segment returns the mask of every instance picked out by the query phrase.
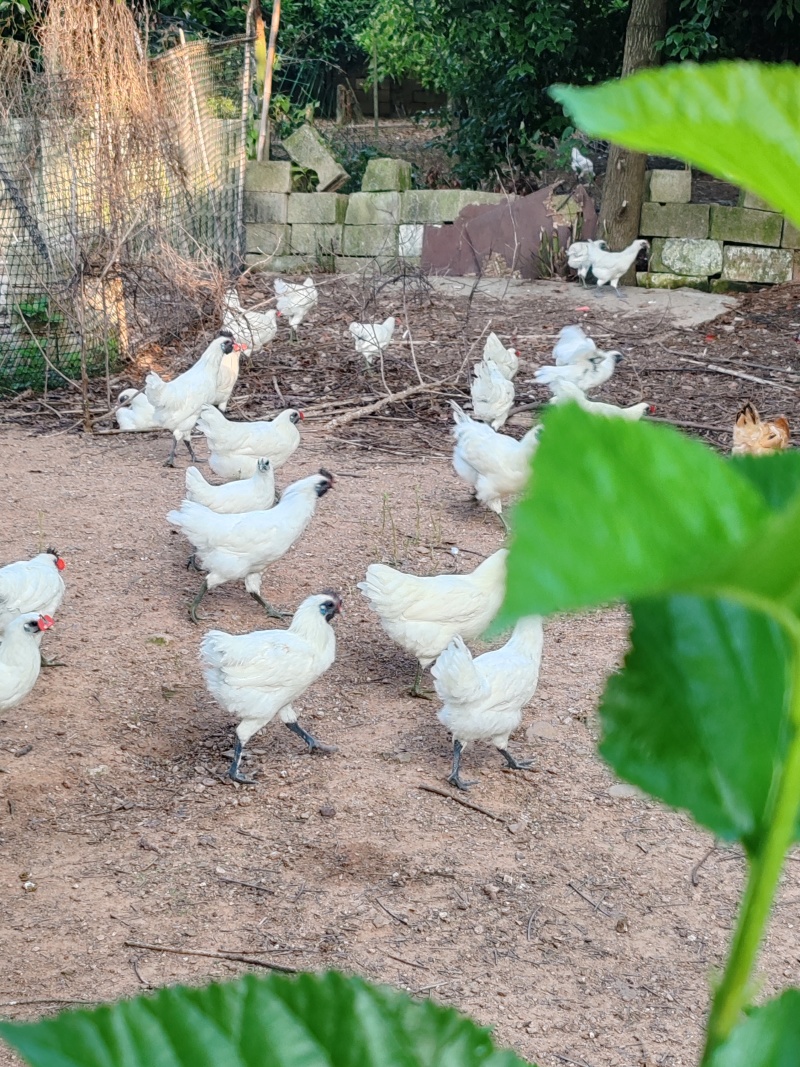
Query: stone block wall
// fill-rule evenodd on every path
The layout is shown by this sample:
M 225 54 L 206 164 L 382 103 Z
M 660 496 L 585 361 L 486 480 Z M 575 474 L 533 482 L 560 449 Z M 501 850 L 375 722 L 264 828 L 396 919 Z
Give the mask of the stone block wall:
M 657 288 L 692 287 L 715 292 L 725 292 L 755 285 L 787 282 L 800 275 L 800 232 L 787 220 L 754 195 L 742 192 L 738 207 L 691 203 L 691 170 L 656 170 L 648 173 L 646 191 L 647 199 L 642 208 L 640 234 L 651 242 L 649 271 L 637 273 L 637 284 Z

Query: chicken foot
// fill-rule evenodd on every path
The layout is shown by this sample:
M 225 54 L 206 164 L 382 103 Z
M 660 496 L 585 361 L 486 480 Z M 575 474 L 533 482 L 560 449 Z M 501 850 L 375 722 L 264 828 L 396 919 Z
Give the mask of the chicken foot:
M 279 619 L 287 618 L 291 617 L 290 613 L 282 612 L 275 608 L 258 593 L 251 591 L 250 595 L 266 610 L 268 617 Z
M 461 757 L 464 745 L 459 741 L 454 738 L 453 745 L 453 764 L 452 771 L 447 780 L 450 784 L 463 791 L 468 790 L 470 786 L 477 784 L 476 781 L 465 782 L 461 779 L 459 774 Z
M 432 695 L 431 691 L 423 689 L 421 685 L 423 673 L 423 667 L 418 662 L 415 678 L 413 685 L 409 691 L 409 695 L 416 698 L 425 699 L 432 699 Z
M 322 743 L 317 740 L 307 732 L 296 722 L 285 722 L 285 726 L 292 732 L 301 738 L 307 745 L 310 752 L 318 751 L 324 754 L 333 754 L 338 752 L 338 747 Z
M 190 619 L 197 624 L 199 623 L 199 619 L 197 615 L 196 610 L 205 595 L 208 591 L 208 587 L 207 580 L 204 580 L 197 595 L 191 602 L 188 609 Z
M 241 784 L 250 785 L 256 784 L 253 778 L 249 778 L 240 773 L 239 768 L 243 750 L 243 744 L 237 735 L 234 749 L 234 753 L 232 761 L 227 773 L 232 780 Z
M 168 458 L 162 465 L 175 468 L 175 455 L 178 442 L 177 438 L 173 438 L 173 444 Z M 190 439 L 185 439 L 184 442 L 189 452 L 191 458 L 194 463 L 200 462 L 195 455 Z
M 500 754 L 504 757 L 509 768 L 516 770 L 526 770 L 533 766 L 534 760 L 518 760 L 513 757 L 507 749 L 499 749 Z
M 51 668 L 67 666 L 68 665 L 56 659 L 50 659 L 40 653 L 41 666 Z

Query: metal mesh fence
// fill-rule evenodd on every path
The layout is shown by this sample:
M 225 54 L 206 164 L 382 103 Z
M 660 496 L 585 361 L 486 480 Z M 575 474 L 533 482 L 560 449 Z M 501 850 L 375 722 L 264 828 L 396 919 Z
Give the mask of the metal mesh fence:
M 114 105 L 91 84 L 35 68 L 22 48 L 0 43 L 0 392 L 57 387 L 67 380 L 111 373 L 131 344 L 173 335 L 220 303 L 226 279 L 240 261 L 244 105 L 246 101 L 244 38 L 184 44 L 151 61 L 135 86 L 127 87 L 123 70 Z

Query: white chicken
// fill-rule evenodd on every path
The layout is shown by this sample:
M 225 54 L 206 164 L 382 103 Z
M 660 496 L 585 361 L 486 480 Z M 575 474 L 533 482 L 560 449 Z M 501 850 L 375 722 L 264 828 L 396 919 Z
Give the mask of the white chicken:
M 467 640 L 472 640 L 481 635 L 499 610 L 504 594 L 507 550 L 503 548 L 495 552 L 469 574 L 447 574 L 425 577 L 406 574 L 384 564 L 372 564 L 367 569 L 365 581 L 358 583 L 358 587 L 369 600 L 371 609 L 378 614 L 383 628 L 392 639 L 419 661 L 411 696 L 424 696 L 420 687 L 423 672 L 447 646 L 457 633 Z
M 639 421 L 647 414 L 654 414 L 656 409 L 653 405 L 643 402 L 624 407 L 606 403 L 590 401 L 579 387 L 568 381 L 558 381 L 553 384 L 552 390 L 554 395 L 549 403 L 559 405 L 572 401 L 576 402 L 583 410 L 599 416 L 620 418 L 630 421 Z
M 586 277 L 591 268 L 591 246 L 596 246 L 602 249 L 607 249 L 607 243 L 603 239 L 595 241 L 581 241 L 573 242 L 567 249 L 567 260 L 568 266 L 577 271 L 579 277 L 583 286 L 586 287 Z
M 436 692 L 443 703 L 437 717 L 453 736 L 453 765 L 448 781 L 459 789 L 466 789 L 475 782 L 465 782 L 459 777 L 461 756 L 468 743 L 475 741 L 492 741 L 511 769 L 527 769 L 532 761 L 515 759 L 508 750 L 509 738 L 521 723 L 523 709 L 536 692 L 543 649 L 543 631 L 541 617 L 529 616 L 518 621 L 510 639 L 502 648 L 484 654 L 474 659 L 461 637 L 456 637 L 439 657 L 432 668 Z
M 355 342 L 356 352 L 364 357 L 370 367 L 373 363 L 374 359 L 379 356 L 391 342 L 397 321 L 394 317 L 389 317 L 382 323 L 352 323 L 347 327 Z
M 571 153 L 571 168 L 577 175 L 579 180 L 594 179 L 594 165 L 591 159 L 583 155 L 577 147 L 573 146 Z
M 245 345 L 245 354 L 247 355 L 264 347 L 274 339 L 277 333 L 277 318 L 280 313 L 275 309 L 264 311 L 247 310 L 242 307 L 236 289 L 232 288 L 225 293 L 225 309 L 223 313 L 223 328 L 229 331 Z
M 325 592 L 307 598 L 300 604 L 287 630 L 258 631 L 238 636 L 215 630 L 207 632 L 201 642 L 200 656 L 208 689 L 222 707 L 238 719 L 234 756 L 227 775 L 234 780 L 244 784 L 253 784 L 252 779 L 243 776 L 239 769 L 243 748 L 249 739 L 278 715 L 283 723 L 306 743 L 311 752 L 334 753 L 337 749 L 319 742 L 299 725 L 292 703 L 335 662 L 336 640 L 331 623 L 342 608 L 339 594 Z
M 640 251 L 645 248 L 649 249 L 649 243 L 643 239 L 637 239 L 620 252 L 614 252 L 597 246 L 597 242 L 590 244 L 589 255 L 592 272 L 596 279 L 598 288 L 610 283 L 617 296 L 621 297 L 618 288 L 619 281 L 622 277 L 635 263 Z
M 240 514 L 250 511 L 271 509 L 275 501 L 275 485 L 274 472 L 270 461 L 264 457 L 257 461 L 256 471 L 251 478 L 230 482 L 219 486 L 210 484 L 196 467 L 189 467 L 186 472 L 186 495 L 188 500 L 201 504 L 218 513 L 225 514 Z
M 259 458 L 268 458 L 273 471 L 281 467 L 296 450 L 300 442 L 298 424 L 303 418 L 303 413 L 295 409 L 286 409 L 271 420 L 249 422 L 229 420 L 211 405 L 203 407 L 196 426 L 206 437 L 210 454 L 209 463 L 212 470 L 222 478 L 250 478 L 255 473 Z
M 519 351 L 512 347 L 504 347 L 498 336 L 493 332 L 488 335 L 484 346 L 483 355 L 484 360 L 492 359 L 501 372 L 509 381 L 513 380 L 519 368 Z
M 272 509 L 239 514 L 218 514 L 201 504 L 184 500 L 180 509 L 169 512 L 167 520 L 178 527 L 194 547 L 193 562 L 196 568 L 208 573 L 189 609 L 191 620 L 198 622 L 196 611 L 205 593 L 229 581 L 244 580 L 246 590 L 273 617 L 283 617 L 260 594 L 262 572 L 267 565 L 282 557 L 300 537 L 313 517 L 318 499 L 332 487 L 334 480 L 330 473 L 321 468 L 319 473 L 292 483 L 283 493 L 279 502 Z
M 574 362 L 559 366 L 545 366 L 535 370 L 534 379 L 538 384 L 548 386 L 553 393 L 556 382 L 570 381 L 585 393 L 600 386 L 610 379 L 618 363 L 624 359 L 619 351 L 603 351 L 597 350 L 595 355 L 578 359 Z
M 65 585 L 61 575 L 66 565 L 56 549 L 50 548 L 45 552 L 41 553 L 29 560 L 16 562 L 0 568 L 0 631 L 21 614 L 32 613 L 51 616 L 56 613 L 62 602 L 65 594 Z
M 509 436 L 495 432 L 489 426 L 471 419 L 455 402 L 451 401 L 455 424 L 452 432 L 456 442 L 454 450 L 453 463 L 456 472 L 473 490 L 476 499 L 497 514 L 506 529 L 508 525 L 502 513 L 502 504 L 523 490 L 530 473 L 530 461 L 537 447 L 542 427 L 536 425 L 519 441 Z
M 161 428 L 155 420 L 155 410 L 142 390 L 130 388 L 120 392 L 117 402 L 119 406 L 115 412 L 115 418 L 120 430 L 124 432 L 139 432 Z
M 41 634 L 53 625 L 52 617 L 34 612 L 27 612 L 17 616 L 8 623 L 0 639 L 0 712 L 16 706 L 31 692 L 39 675 L 42 661 L 39 647 Z
M 318 292 L 312 278 L 308 277 L 301 285 L 286 282 L 279 278 L 275 280 L 274 287 L 277 298 L 277 307 L 278 313 L 287 317 L 291 330 L 292 340 L 296 340 L 296 329 L 306 316 L 318 303 Z
M 560 331 L 558 340 L 553 350 L 554 361 L 557 366 L 567 365 L 597 354 L 598 350 L 596 345 L 592 338 L 588 337 L 581 327 L 577 325 L 568 325 Z
M 214 402 L 219 390 L 218 379 L 221 362 L 225 356 L 238 346 L 228 332 L 220 335 L 209 345 L 200 358 L 190 369 L 169 382 L 163 381 L 157 373 L 151 371 L 147 376 L 145 384 L 146 397 L 154 407 L 156 424 L 171 430 L 174 439 L 172 449 L 165 465 L 174 466 L 175 453 L 178 442 L 183 440 L 194 462 L 196 458 L 191 443 L 191 434 L 202 408 Z
M 494 361 L 485 357 L 473 366 L 474 376 L 471 383 L 472 406 L 475 417 L 491 425 L 496 431 L 505 423 L 514 404 L 515 390 L 513 383 L 502 372 Z

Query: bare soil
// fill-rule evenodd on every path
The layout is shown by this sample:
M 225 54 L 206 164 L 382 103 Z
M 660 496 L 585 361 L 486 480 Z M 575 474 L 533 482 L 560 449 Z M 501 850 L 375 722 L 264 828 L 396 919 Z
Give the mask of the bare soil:
M 163 984 L 227 978 L 248 968 L 244 963 L 130 947 L 126 942 L 245 955 L 300 969 L 340 968 L 455 1005 L 496 1029 L 497 1039 L 541 1066 L 689 1065 L 697 1060 L 711 975 L 724 959 L 745 868 L 738 850 L 718 847 L 689 820 L 619 785 L 596 755 L 596 707 L 606 676 L 619 665 L 626 645 L 626 614 L 616 609 L 548 622 L 541 684 L 512 746 L 536 762 L 532 773 L 507 773 L 495 751 L 476 745 L 464 758 L 477 812 L 419 786 L 449 790 L 450 744 L 435 716 L 436 704 L 407 697 L 415 665 L 388 641 L 355 586 L 371 561 L 384 560 L 419 573 L 471 568 L 503 542 L 495 519 L 472 506 L 449 464 L 447 395 L 462 395 L 487 322 L 522 349 L 518 402 L 545 402 L 531 378 L 564 323 L 582 321 L 604 347 L 621 347 L 627 358 L 601 396 L 622 404 L 649 399 L 662 416 L 727 449 L 732 418 L 744 399 L 797 425 L 797 291 L 792 286 L 746 297 L 715 322 L 681 328 L 674 316 L 682 298 L 598 299 L 564 283 L 431 293 L 420 278 L 389 286 L 321 279 L 321 304 L 294 347 L 282 338 L 243 370 L 234 416 L 256 417 L 288 403 L 308 407 L 301 448 L 279 474 L 280 485 L 327 465 L 339 476 L 302 540 L 265 575 L 264 593 L 289 609 L 311 592 L 333 585 L 345 596 L 336 664 L 300 701 L 301 723 L 340 753 L 313 758 L 277 723 L 252 740 L 245 767 L 259 776 L 252 790 L 224 780 L 234 727 L 204 689 L 197 659 L 198 637 L 211 626 L 239 633 L 272 625 L 239 585 L 208 596 L 200 629 L 185 614 L 200 579 L 185 569 L 187 545 L 164 520 L 183 495 L 183 471 L 162 468 L 170 441 L 159 435 L 91 436 L 76 429 L 76 392 L 19 398 L 3 405 L 3 562 L 26 557 L 52 542 L 66 556 L 68 595 L 45 649 L 66 665 L 44 671 L 31 697 L 0 719 L 0 879 L 5 933 L 0 970 L 0 1012 L 11 1019 L 33 1018 L 66 1002 L 106 1000 Z M 395 390 L 415 383 L 414 356 L 424 379 L 446 385 L 343 427 L 324 429 L 334 400 L 357 406 L 383 394 L 381 374 L 365 375 L 343 330 L 365 302 L 377 318 L 399 312 L 412 330 L 414 352 L 397 338 L 386 360 L 385 381 Z M 761 997 L 799 978 L 797 861 L 790 862 L 761 963 Z M 148 362 L 176 371 L 196 357 L 202 338 L 180 338 L 172 348 L 148 351 L 112 388 L 140 382 Z M 778 383 L 763 385 L 707 369 L 708 363 Z M 268 283 L 257 277 L 242 301 L 249 306 Z M 101 383 L 89 399 L 94 411 L 106 410 Z M 524 412 L 510 426 L 521 434 L 532 416 Z M 0 1065 L 18 1062 L 0 1050 Z

